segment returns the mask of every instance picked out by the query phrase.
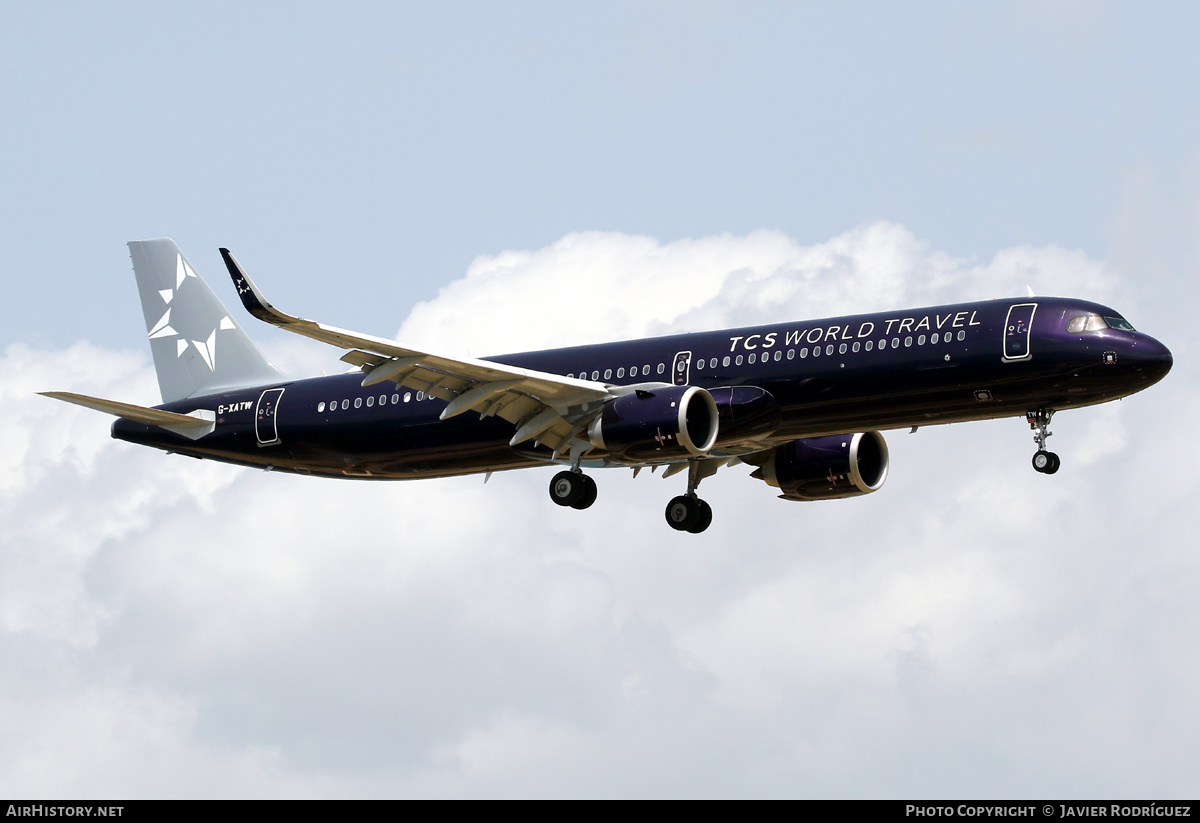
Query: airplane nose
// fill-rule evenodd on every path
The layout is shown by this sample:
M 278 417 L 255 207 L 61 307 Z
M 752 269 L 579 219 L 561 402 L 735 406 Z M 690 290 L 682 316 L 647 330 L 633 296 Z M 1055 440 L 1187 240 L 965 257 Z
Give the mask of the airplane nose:
M 1147 385 L 1151 384 L 1160 380 L 1169 372 L 1173 365 L 1173 356 L 1167 347 L 1153 338 L 1141 335 L 1134 345 L 1132 353 L 1132 357 L 1140 371 L 1144 373 L 1148 381 Z

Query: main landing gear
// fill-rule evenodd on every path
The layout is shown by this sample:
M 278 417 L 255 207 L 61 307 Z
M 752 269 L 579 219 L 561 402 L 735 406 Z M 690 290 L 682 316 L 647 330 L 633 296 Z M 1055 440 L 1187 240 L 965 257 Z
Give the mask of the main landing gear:
M 597 498 L 597 487 L 594 480 L 577 469 L 561 471 L 553 477 L 549 487 L 550 496 L 554 503 L 561 506 L 582 510 L 591 506 Z
M 1034 439 L 1039 449 L 1032 458 L 1033 468 L 1040 473 L 1053 474 L 1060 468 L 1061 462 L 1057 454 L 1046 450 L 1046 440 L 1052 434 L 1047 428 L 1054 413 L 1054 409 L 1042 408 L 1027 412 L 1027 421 L 1034 432 Z
M 693 494 L 674 497 L 669 503 L 665 513 L 668 524 L 674 529 L 695 534 L 703 532 L 711 524 L 713 513 L 709 504 Z
M 668 524 L 675 530 L 697 534 L 706 530 L 712 522 L 712 510 L 708 503 L 698 497 L 695 490 L 704 477 L 716 470 L 715 464 L 710 471 L 703 471 L 701 462 L 697 460 L 690 460 L 688 470 L 688 489 L 685 495 L 675 497 L 667 505 L 665 515 Z
M 706 530 L 712 522 L 713 513 L 710 505 L 697 496 L 696 489 L 702 479 L 714 473 L 721 462 L 712 460 L 690 460 L 688 466 L 688 486 L 686 494 L 673 498 L 667 506 L 665 514 L 668 524 L 675 530 L 697 534 Z M 555 504 L 580 510 L 588 508 L 597 500 L 597 487 L 595 481 L 576 467 L 561 471 L 554 476 L 549 485 L 549 494 Z

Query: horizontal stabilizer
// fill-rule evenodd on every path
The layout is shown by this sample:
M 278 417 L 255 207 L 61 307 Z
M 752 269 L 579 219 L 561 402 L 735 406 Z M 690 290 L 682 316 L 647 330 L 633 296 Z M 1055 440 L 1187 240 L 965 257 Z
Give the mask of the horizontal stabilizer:
M 215 413 L 205 410 L 197 410 L 189 414 L 181 414 L 67 392 L 40 392 L 42 396 L 50 397 L 116 416 L 140 424 L 161 427 L 190 438 L 195 439 L 212 431 L 215 427 Z

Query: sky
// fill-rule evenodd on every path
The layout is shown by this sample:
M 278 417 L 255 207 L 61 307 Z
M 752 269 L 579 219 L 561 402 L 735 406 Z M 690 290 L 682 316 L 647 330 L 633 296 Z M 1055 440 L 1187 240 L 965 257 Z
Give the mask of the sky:
M 0 329 L 0 795 L 12 797 L 1195 797 L 1200 790 L 1200 611 L 1192 503 L 1197 491 L 1195 312 L 1200 287 L 1200 70 L 1193 47 L 1197 6 L 1066 1 L 957 4 L 647 2 L 572 4 L 7 4 L 0 31 L 0 233 L 6 253 Z M 60 389 L 150 405 L 159 401 L 125 242 L 170 235 L 230 308 L 240 311 L 216 250 L 225 245 L 283 310 L 444 353 L 475 355 L 1035 293 L 1081 297 L 1110 305 L 1172 349 L 1176 367 L 1162 383 L 1118 403 L 1059 414 L 1050 428 L 1064 468 L 1051 478 L 1032 472 L 1033 439 L 1022 418 L 886 433 L 892 466 L 884 489 L 858 499 L 809 504 L 781 501 L 744 466 L 724 469 L 700 487 L 715 516 L 704 535 L 675 534 L 662 519 L 683 478 L 598 470 L 599 501 L 583 513 L 556 508 L 545 493 L 553 468 L 400 484 L 313 480 L 190 460 L 110 440 L 109 417 L 35 395 Z M 302 376 L 343 370 L 339 352 L 243 317 L 242 324 L 277 365 Z

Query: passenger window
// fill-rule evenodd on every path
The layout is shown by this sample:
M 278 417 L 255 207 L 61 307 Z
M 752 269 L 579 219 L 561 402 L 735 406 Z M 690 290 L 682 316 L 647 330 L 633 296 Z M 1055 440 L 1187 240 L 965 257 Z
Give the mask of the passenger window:
M 705 364 L 705 360 L 704 359 L 700 359 L 699 361 L 698 359 L 696 366 L 697 370 L 701 370 L 703 369 Z
M 394 405 L 399 403 L 400 398 L 398 394 L 393 394 L 391 397 L 391 403 Z
M 416 400 L 419 402 L 423 400 L 425 395 L 424 391 L 418 391 L 416 395 Z
M 341 402 L 341 407 L 344 411 L 345 410 L 349 408 L 349 400 L 344 398 Z
M 739 366 L 742 365 L 743 361 L 743 356 L 741 355 L 737 355 L 735 359 L 735 364 Z
M 865 342 L 865 350 L 869 352 L 873 349 L 873 341 L 869 340 Z
M 825 350 L 826 355 L 832 355 L 834 350 L 834 348 L 833 344 L 829 344 L 826 348 L 826 352 Z
M 782 355 L 781 351 L 777 350 L 776 350 L 774 354 L 774 361 L 779 362 L 781 359 L 781 355 Z
M 362 404 L 362 398 L 357 396 L 354 400 L 354 407 L 357 409 L 361 408 Z
M 957 340 L 962 342 L 965 338 L 965 332 L 961 330 L 957 333 Z
M 794 349 L 790 349 L 789 348 L 787 357 L 790 360 L 794 359 L 795 354 L 795 350 Z
M 805 359 L 808 357 L 809 351 L 807 347 L 805 347 L 800 350 L 800 358 Z
M 904 343 L 905 347 L 910 347 L 912 344 L 912 337 L 910 336 L 906 336 Z
M 822 349 L 818 346 L 814 346 L 812 350 L 813 357 L 820 357 Z
M 730 365 L 730 358 L 729 356 L 725 356 L 722 361 L 723 367 L 729 367 Z
M 329 407 L 330 411 L 332 411 L 337 410 L 338 404 L 337 400 L 330 402 Z
M 324 401 L 318 403 L 317 409 L 318 413 L 322 413 L 325 411 L 326 405 Z
M 650 364 L 645 364 L 642 369 L 642 374 L 647 377 L 650 373 Z
M 599 371 L 597 370 L 593 370 L 591 374 L 591 380 L 596 381 L 599 377 Z
M 567 377 L 570 379 L 573 379 L 574 377 L 574 373 L 568 373 Z
M 664 363 L 659 363 L 657 369 L 657 373 L 660 375 L 664 374 L 666 368 Z
M 860 343 L 856 341 L 856 342 L 853 343 L 852 347 L 852 351 L 857 353 L 860 349 Z
M 624 367 L 620 367 L 617 371 L 617 378 L 619 379 L 623 378 L 625 373 L 625 369 Z
M 407 403 L 410 402 L 411 398 L 411 392 L 405 392 L 403 396 L 403 402 Z
M 840 354 L 845 354 L 847 351 L 847 343 L 841 343 L 838 350 Z
M 926 341 L 926 336 L 923 334 L 919 336 L 918 341 L 918 345 L 924 345 Z
M 367 407 L 369 408 L 373 407 L 374 403 L 374 397 L 372 396 L 368 396 L 367 401 Z
M 756 353 L 752 353 L 748 355 L 748 363 L 753 365 L 756 361 Z

